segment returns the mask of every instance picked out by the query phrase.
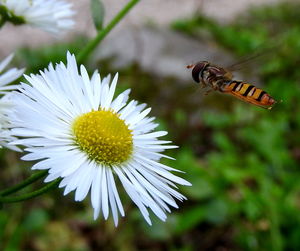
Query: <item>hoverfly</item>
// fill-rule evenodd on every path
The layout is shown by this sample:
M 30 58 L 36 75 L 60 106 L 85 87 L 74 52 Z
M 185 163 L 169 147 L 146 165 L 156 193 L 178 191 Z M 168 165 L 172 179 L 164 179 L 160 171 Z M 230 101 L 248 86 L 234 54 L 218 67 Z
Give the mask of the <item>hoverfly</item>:
M 277 101 L 271 97 L 268 93 L 257 87 L 248 83 L 241 81 L 233 80 L 233 76 L 231 72 L 221 67 L 212 64 L 206 61 L 201 61 L 195 64 L 189 65 L 188 64 L 187 68 L 192 68 L 192 76 L 194 80 L 202 85 L 202 88 L 209 87 L 213 90 L 219 91 L 223 93 L 227 93 L 232 95 L 244 101 L 255 105 L 260 107 L 265 108 L 270 110 Z

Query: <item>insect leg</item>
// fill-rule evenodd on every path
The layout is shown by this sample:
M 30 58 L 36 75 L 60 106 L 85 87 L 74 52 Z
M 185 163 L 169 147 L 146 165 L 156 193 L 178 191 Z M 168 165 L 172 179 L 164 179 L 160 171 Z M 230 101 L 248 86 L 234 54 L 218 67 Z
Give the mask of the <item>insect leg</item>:
M 207 86 L 207 85 L 202 79 L 200 82 L 201 89 L 208 87 Z
M 204 94 L 205 95 L 207 95 L 212 92 L 212 89 L 207 90 Z

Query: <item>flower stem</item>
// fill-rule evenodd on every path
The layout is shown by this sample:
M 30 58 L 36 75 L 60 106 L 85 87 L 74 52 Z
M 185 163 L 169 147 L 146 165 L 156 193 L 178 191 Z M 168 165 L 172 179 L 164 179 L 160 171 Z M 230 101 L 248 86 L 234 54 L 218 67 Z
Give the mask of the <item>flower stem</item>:
M 59 178 L 50 183 L 49 183 L 40 189 L 36 190 L 36 191 L 18 196 L 4 197 L 0 197 L 0 203 L 11 203 L 18 202 L 30 199 L 36 197 L 49 191 L 57 187 L 58 183 L 62 180 Z
M 0 196 L 5 196 L 15 192 L 22 189 L 23 188 L 34 182 L 39 179 L 46 175 L 48 171 L 47 170 L 43 170 L 43 171 L 36 172 L 35 174 L 31 175 L 31 176 L 20 183 L 13 186 L 9 188 L 5 189 L 1 191 L 0 192 Z
M 106 36 L 115 26 L 115 25 L 119 23 L 126 14 L 131 10 L 133 6 L 137 4 L 140 0 L 132 0 L 126 5 L 125 5 L 123 9 L 112 19 L 110 23 L 97 34 L 95 38 L 91 40 L 83 50 L 78 54 L 77 59 L 78 63 L 80 63 L 84 60 L 88 58 L 88 57 L 91 53 L 96 47 Z

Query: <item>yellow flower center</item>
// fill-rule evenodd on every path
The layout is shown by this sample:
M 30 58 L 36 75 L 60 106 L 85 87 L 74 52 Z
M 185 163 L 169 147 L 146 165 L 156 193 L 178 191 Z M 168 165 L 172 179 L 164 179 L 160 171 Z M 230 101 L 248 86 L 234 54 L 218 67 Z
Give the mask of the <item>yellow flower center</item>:
M 75 141 L 81 150 L 88 154 L 90 159 L 102 164 L 109 165 L 121 164 L 123 162 L 129 159 L 133 150 L 133 145 L 132 132 L 125 123 L 124 120 L 120 119 L 119 115 L 111 110 L 100 110 L 88 112 L 75 119 L 72 127 L 75 137 Z

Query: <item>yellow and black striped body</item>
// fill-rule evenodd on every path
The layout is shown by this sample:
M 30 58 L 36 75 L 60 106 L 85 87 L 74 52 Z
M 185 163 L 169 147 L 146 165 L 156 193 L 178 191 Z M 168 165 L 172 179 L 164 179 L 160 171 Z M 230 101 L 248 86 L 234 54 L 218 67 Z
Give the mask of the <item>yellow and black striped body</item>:
M 255 86 L 245 82 L 232 80 L 233 81 L 228 82 L 224 82 L 220 89 L 221 92 L 229 93 L 245 101 L 255 105 L 262 106 L 267 108 L 272 106 L 275 102 L 275 100 L 267 93 L 261 89 L 256 87 Z
M 227 93 L 232 95 L 244 101 L 264 108 L 271 109 L 276 102 L 270 95 L 261 89 L 254 86 L 248 83 L 241 81 L 232 80 L 232 72 L 228 71 L 221 67 L 213 65 L 206 61 L 202 61 L 196 64 L 188 66 L 188 68 L 193 68 L 192 72 L 192 76 L 194 80 L 198 83 L 202 84 L 203 87 L 209 87 L 214 90 L 217 90 L 223 93 Z

